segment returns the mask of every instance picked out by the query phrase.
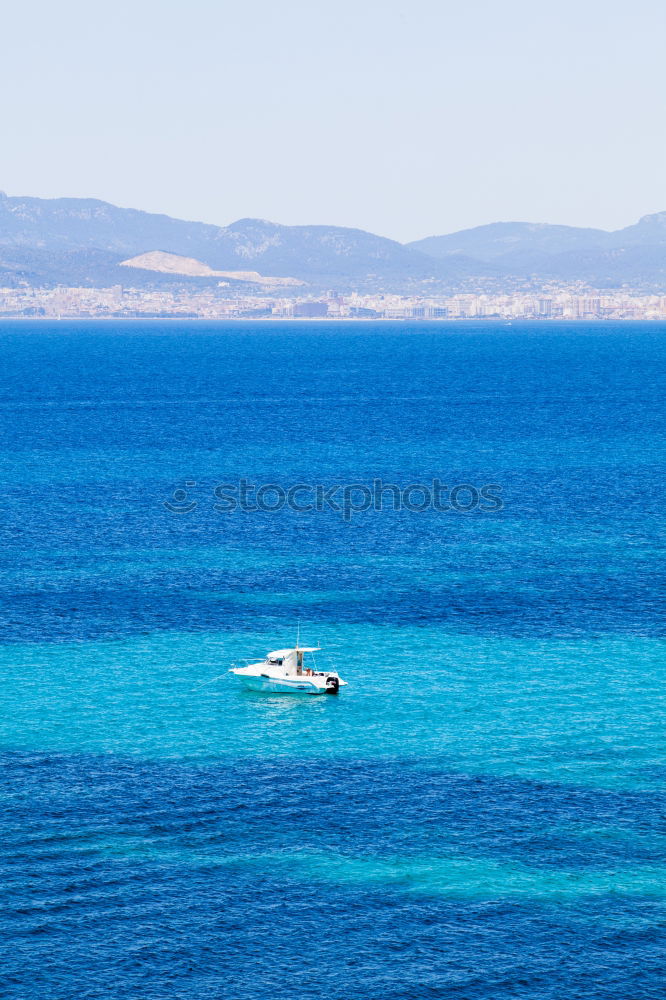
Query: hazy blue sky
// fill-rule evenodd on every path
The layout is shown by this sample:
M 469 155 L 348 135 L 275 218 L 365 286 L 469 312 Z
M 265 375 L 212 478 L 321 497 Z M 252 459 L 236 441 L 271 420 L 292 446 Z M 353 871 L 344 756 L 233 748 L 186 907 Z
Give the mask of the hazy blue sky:
M 662 0 L 411 0 L 410 4 L 391 0 L 246 0 L 131 0 L 24 0 L 3 5 L 0 75 L 2 155 L 0 185 L 9 194 L 98 197 L 122 205 L 223 224 L 247 215 L 290 224 L 323 223 L 357 226 L 404 241 L 497 220 L 524 220 L 618 228 L 644 214 L 666 209 L 666 6 Z

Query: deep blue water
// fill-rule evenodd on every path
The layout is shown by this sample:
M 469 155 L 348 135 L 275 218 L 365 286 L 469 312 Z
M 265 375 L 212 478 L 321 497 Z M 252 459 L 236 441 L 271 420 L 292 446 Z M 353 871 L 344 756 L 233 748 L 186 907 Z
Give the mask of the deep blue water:
M 5 995 L 14 998 L 377 1000 L 436 998 L 635 1000 L 662 997 L 666 914 L 664 459 L 666 452 L 666 329 L 659 325 L 461 325 L 88 323 L 0 323 L 0 692 L 2 903 L 0 945 Z M 243 479 L 258 485 L 414 483 L 500 487 L 501 509 L 335 511 L 219 512 L 214 489 Z M 350 683 L 337 700 L 264 697 L 238 690 L 228 664 L 292 642 L 299 619 L 302 639 L 320 643 Z

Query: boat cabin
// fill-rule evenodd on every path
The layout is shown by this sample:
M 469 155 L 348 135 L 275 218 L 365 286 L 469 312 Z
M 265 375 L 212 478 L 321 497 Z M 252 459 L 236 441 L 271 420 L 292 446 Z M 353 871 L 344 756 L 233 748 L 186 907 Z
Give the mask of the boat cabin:
M 293 673 L 299 676 L 303 674 L 304 668 L 304 653 L 313 653 L 319 651 L 320 647 L 295 647 L 288 649 L 282 649 L 268 653 L 266 657 L 266 665 L 270 667 L 281 667 L 287 673 Z

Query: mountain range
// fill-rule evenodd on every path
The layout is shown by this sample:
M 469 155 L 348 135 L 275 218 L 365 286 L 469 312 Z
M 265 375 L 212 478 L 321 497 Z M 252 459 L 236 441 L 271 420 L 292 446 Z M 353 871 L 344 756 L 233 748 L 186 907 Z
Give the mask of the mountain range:
M 325 288 L 413 292 L 538 287 L 550 281 L 566 282 L 581 281 L 598 288 L 629 286 L 640 291 L 666 291 L 666 212 L 645 216 L 636 224 L 614 232 L 558 225 L 500 222 L 404 244 L 357 229 L 329 226 L 285 226 L 259 219 L 243 219 L 223 227 L 122 208 L 94 199 L 41 199 L 29 197 L 8 197 L 0 192 L 0 286 L 59 284 L 99 286 L 118 284 L 145 287 L 218 285 L 220 271 L 232 287 L 268 286 L 268 275 L 312 292 Z M 148 262 L 170 254 L 191 260 L 185 271 L 176 274 L 177 264 L 153 268 Z

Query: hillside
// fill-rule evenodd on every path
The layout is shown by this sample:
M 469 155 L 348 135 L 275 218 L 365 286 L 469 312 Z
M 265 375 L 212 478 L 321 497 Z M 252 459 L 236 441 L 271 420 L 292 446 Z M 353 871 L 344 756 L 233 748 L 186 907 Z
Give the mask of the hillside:
M 92 199 L 43 199 L 0 195 L 0 285 L 51 286 L 55 284 L 97 286 L 131 283 L 134 287 L 217 286 L 221 279 L 257 289 L 298 287 L 305 284 L 313 293 L 324 289 L 426 293 L 535 287 L 549 281 L 583 281 L 600 288 L 627 285 L 642 291 L 666 291 L 666 212 L 645 216 L 635 224 L 615 232 L 534 223 L 501 222 L 404 244 L 360 230 L 333 226 L 286 226 L 259 219 L 242 219 L 223 227 L 122 208 Z
M 191 277 L 215 277 L 234 282 L 243 282 L 272 288 L 301 286 L 305 283 L 297 278 L 287 277 L 267 276 L 255 271 L 231 271 L 213 270 L 207 265 L 195 259 L 161 251 L 153 251 L 120 262 L 119 266 L 164 274 Z
M 90 199 L 60 199 L 14 198 L 0 197 L 0 281 L 13 280 L 19 273 L 24 280 L 48 281 L 48 255 L 61 262 L 53 268 L 52 281 L 63 281 L 62 262 L 68 261 L 75 280 L 90 284 L 103 279 L 111 283 L 126 281 L 128 276 L 117 268 L 126 259 L 157 251 L 195 259 L 215 271 L 254 271 L 264 275 L 297 279 L 316 286 L 394 287 L 430 279 L 454 282 L 478 271 L 478 264 L 459 259 L 443 263 L 394 241 L 359 230 L 328 226 L 284 226 L 262 220 L 242 219 L 225 228 L 117 207 Z
M 612 232 L 601 230 L 542 224 L 515 222 L 494 223 L 446 235 L 430 237 L 411 243 L 410 247 L 445 263 L 462 255 L 482 263 L 490 263 L 511 276 L 546 280 L 572 281 L 581 280 L 602 288 L 626 284 L 658 290 L 666 289 L 666 211 L 643 217 L 634 225 Z

